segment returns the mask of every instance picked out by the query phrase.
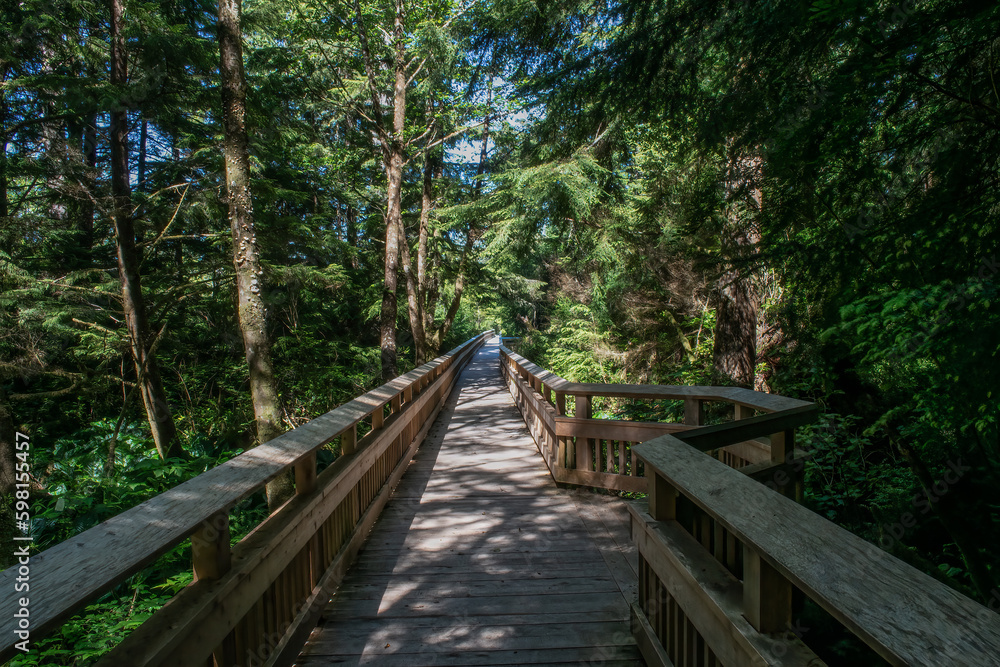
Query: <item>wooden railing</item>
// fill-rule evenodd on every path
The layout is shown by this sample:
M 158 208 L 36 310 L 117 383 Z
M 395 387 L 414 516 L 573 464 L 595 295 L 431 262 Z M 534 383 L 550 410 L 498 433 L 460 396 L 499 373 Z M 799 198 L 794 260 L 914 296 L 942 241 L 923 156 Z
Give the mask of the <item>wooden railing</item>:
M 114 667 L 201 665 L 277 665 L 291 664 L 364 541 L 370 529 L 448 397 L 459 374 L 491 332 L 486 332 L 440 357 L 305 424 L 243 454 L 30 559 L 30 633 L 34 643 L 102 593 L 107 592 L 185 539 L 191 538 L 195 580 L 102 659 L 99 665 Z M 289 468 L 294 468 L 296 495 L 230 549 L 229 512 L 243 498 L 263 489 L 266 483 Z M 15 656 L 17 596 L 13 595 L 17 566 L 0 573 L 0 633 L 3 637 L 0 662 Z M 317 475 L 316 451 L 339 438 L 341 456 Z
M 670 433 L 749 476 L 760 479 L 793 496 L 799 488 L 798 472 L 802 469 L 802 453 L 794 450 L 795 428 L 815 421 L 819 408 L 810 402 L 745 389 L 728 387 L 576 383 L 567 381 L 500 345 L 500 370 L 554 479 L 560 483 L 631 492 L 646 492 L 646 483 L 641 461 L 634 456 L 633 445 Z M 653 401 L 684 400 L 684 423 L 643 422 L 592 418 L 594 397 L 610 397 Z M 702 427 L 705 404 L 709 402 L 727 403 L 734 421 Z M 574 407 L 572 417 L 566 413 L 570 401 Z
M 823 661 L 809 648 L 809 628 L 793 622 L 793 614 L 807 596 L 892 665 L 1000 665 L 1000 616 L 795 502 L 800 496 L 799 476 L 807 455 L 795 448 L 794 428 L 816 420 L 817 406 L 803 401 L 735 388 L 570 383 L 501 346 L 501 371 L 555 481 L 614 490 L 647 492 L 647 500 L 629 502 L 633 537 L 639 552 L 638 602 L 632 606 L 632 629 L 647 664 L 698 667 L 765 665 L 823 665 Z M 683 425 L 592 419 L 592 400 L 598 396 L 685 401 Z M 719 401 L 733 405 L 733 421 L 702 427 L 704 402 Z M 575 402 L 575 416 L 567 416 L 567 400 Z
M 633 608 L 633 630 L 649 665 L 701 666 L 730 665 L 819 665 L 823 662 L 808 648 L 810 628 L 792 621 L 800 591 L 892 665 L 1000 665 L 1000 616 L 835 524 L 698 451 L 689 444 L 668 435 L 634 447 L 650 479 L 647 501 L 630 502 L 633 538 L 639 550 L 639 601 Z

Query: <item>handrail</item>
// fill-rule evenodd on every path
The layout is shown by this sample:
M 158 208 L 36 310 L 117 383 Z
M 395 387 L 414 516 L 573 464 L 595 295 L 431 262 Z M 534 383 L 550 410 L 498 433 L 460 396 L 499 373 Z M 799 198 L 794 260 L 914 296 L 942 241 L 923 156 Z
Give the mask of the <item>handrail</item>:
M 692 657 L 689 646 L 699 644 L 697 664 L 822 664 L 796 634 L 789 631 L 794 607 L 793 586 L 813 600 L 892 665 L 995 665 L 1000 652 L 1000 616 L 821 516 L 711 459 L 680 439 L 666 435 L 634 447 L 651 480 L 647 503 L 630 503 L 633 537 L 639 548 L 640 563 L 639 606 L 632 608 L 639 626 L 665 649 L 666 657 L 674 664 L 687 664 Z M 694 628 L 699 642 L 673 640 L 669 627 Z
M 808 401 L 736 387 L 673 385 L 583 383 L 573 382 L 564 379 L 551 371 L 542 368 L 501 344 L 501 353 L 513 360 L 518 367 L 539 380 L 554 392 L 577 395 L 669 400 L 674 399 L 685 399 L 723 401 L 766 412 L 773 412 L 812 405 Z
M 305 424 L 220 465 L 31 558 L 30 623 L 32 641 L 37 640 L 97 596 L 108 591 L 190 536 L 196 580 L 125 640 L 106 664 L 193 664 L 214 654 L 228 665 L 267 644 L 268 664 L 297 651 L 293 645 L 322 608 L 321 600 L 339 580 L 409 460 L 447 398 L 462 368 L 491 333 L 486 331 L 449 352 Z M 288 468 L 295 468 L 296 495 L 229 551 L 228 511 Z M 5 594 L 0 604 L 0 662 L 15 655 L 17 599 Z M 342 456 L 317 478 L 316 450 L 340 437 Z M 18 572 L 16 565 L 0 573 L 0 588 L 12 592 Z M 367 419 L 372 430 L 359 441 L 356 426 Z M 179 610 L 186 612 L 184 622 L 162 623 L 165 618 L 175 619 Z
M 800 491 L 796 474 L 801 465 L 794 446 L 794 428 L 815 422 L 820 407 L 807 401 L 734 387 L 646 385 L 581 383 L 571 382 L 531 362 L 500 344 L 501 371 L 553 477 L 557 482 L 619 491 L 646 492 L 646 483 L 641 464 L 633 455 L 632 445 L 666 434 L 671 434 L 717 456 L 722 461 L 793 495 Z M 593 397 L 599 397 L 684 401 L 684 424 L 593 419 Z M 705 402 L 723 402 L 733 406 L 733 421 L 711 426 L 702 426 Z M 567 401 L 570 396 L 575 404 L 575 416 L 567 416 Z M 753 416 L 754 410 L 765 414 Z

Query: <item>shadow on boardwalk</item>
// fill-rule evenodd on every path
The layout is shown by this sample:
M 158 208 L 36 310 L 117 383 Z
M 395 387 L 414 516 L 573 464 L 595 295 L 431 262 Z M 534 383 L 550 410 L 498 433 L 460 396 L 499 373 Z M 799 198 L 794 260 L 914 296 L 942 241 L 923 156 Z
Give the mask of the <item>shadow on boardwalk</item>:
M 629 540 L 626 509 L 616 499 L 557 489 L 501 380 L 495 340 L 485 345 L 467 368 L 368 539 L 367 543 L 296 663 L 304 667 L 337 664 L 390 666 L 556 664 L 632 665 L 643 664 L 628 628 L 628 603 L 635 599 L 636 556 Z

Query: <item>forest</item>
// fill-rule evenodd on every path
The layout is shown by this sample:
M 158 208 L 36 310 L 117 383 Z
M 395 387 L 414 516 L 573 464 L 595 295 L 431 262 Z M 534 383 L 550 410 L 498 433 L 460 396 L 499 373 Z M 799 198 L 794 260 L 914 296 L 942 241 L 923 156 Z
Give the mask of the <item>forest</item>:
M 325 412 L 488 329 L 517 338 L 518 353 L 571 381 L 741 386 L 820 403 L 821 422 L 802 431 L 807 507 L 995 610 L 1000 609 L 1000 318 L 1000 3 L 971 0 L 411 0 L 2 0 L 0 74 L 0 543 L 12 539 L 18 464 L 28 463 L 34 547 L 41 551 Z M 189 555 L 181 545 L 68 622 L 15 665 L 83 665 L 107 651 L 191 580 Z M 289 497 L 292 478 L 283 475 L 233 512 L 234 540 Z M 623 402 L 610 410 L 621 419 L 676 420 Z M 30 457 L 20 456 L 14 433 L 30 435 Z

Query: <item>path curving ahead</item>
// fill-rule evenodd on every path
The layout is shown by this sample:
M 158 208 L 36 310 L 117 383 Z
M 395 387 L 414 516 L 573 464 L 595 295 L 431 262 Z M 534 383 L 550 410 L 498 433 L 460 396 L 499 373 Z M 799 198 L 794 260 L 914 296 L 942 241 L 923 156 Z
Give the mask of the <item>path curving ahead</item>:
M 347 576 L 295 664 L 305 667 L 346 664 L 418 667 L 434 665 L 642 665 L 642 660 L 628 627 L 629 603 L 635 599 L 636 555 L 629 538 L 627 512 L 618 499 L 556 488 L 500 376 L 497 338 L 483 345 L 463 374 Z

